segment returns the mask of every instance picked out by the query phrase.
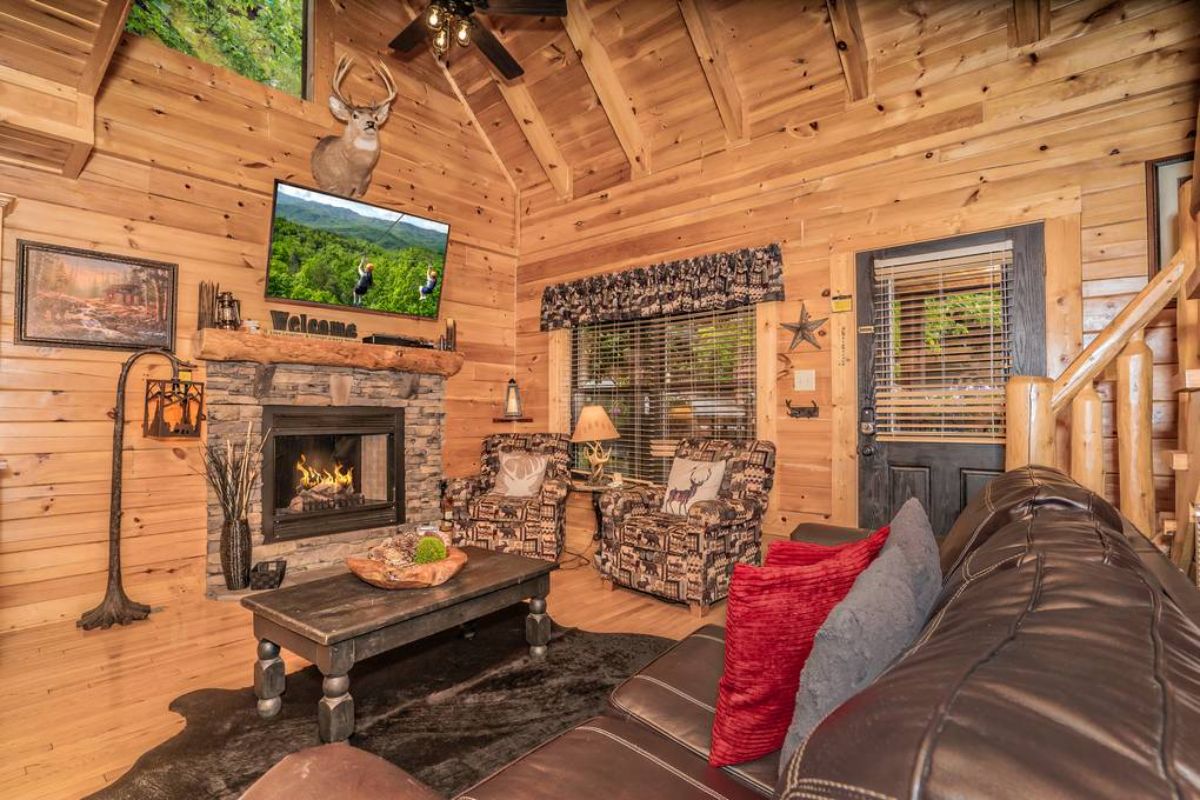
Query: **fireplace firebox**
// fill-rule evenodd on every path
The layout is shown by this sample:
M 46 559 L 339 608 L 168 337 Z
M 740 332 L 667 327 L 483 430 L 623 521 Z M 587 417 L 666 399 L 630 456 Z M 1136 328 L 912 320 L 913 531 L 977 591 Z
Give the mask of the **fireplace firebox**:
M 264 443 L 262 480 L 263 494 L 263 535 L 267 542 L 398 524 L 404 521 L 404 417 L 402 409 L 357 406 L 343 407 L 265 406 L 263 412 Z

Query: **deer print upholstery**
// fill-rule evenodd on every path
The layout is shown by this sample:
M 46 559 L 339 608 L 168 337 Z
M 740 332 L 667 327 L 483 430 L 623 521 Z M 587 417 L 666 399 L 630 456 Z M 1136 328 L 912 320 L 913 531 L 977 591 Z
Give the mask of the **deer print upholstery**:
M 685 516 L 661 511 L 666 491 L 664 487 L 638 486 L 604 492 L 600 500 L 602 537 L 595 562 L 603 578 L 612 583 L 646 592 L 671 600 L 685 602 L 701 612 L 726 596 L 735 563 L 758 563 L 761 550 L 761 526 L 774 476 L 775 448 L 771 442 L 704 439 L 685 439 L 678 445 L 674 458 L 710 462 L 725 461 L 725 470 L 716 498 L 692 503 Z
M 478 475 L 450 480 L 445 493 L 452 507 L 453 539 L 455 544 L 477 546 L 492 550 L 554 561 L 560 557 L 564 536 L 565 503 L 570 485 L 569 437 L 564 434 L 497 434 L 484 439 L 481 470 Z M 548 456 L 548 464 L 539 492 L 529 497 L 512 497 L 493 492 L 500 465 L 500 455 L 507 452 L 518 452 Z

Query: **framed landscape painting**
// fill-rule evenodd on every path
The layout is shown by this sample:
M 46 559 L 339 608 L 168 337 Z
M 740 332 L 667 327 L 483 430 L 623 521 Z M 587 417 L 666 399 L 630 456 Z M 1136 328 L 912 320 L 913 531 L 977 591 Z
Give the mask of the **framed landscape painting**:
M 177 265 L 21 240 L 17 244 L 16 344 L 132 350 L 154 347 L 174 350 Z

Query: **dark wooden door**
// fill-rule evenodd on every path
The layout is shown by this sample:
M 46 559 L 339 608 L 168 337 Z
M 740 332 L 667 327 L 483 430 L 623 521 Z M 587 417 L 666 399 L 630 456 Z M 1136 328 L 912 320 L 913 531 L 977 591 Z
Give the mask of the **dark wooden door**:
M 1045 375 L 1044 247 L 1041 223 L 857 254 L 857 291 L 859 418 L 859 514 L 861 526 L 874 528 L 887 523 L 903 503 L 916 496 L 926 508 L 936 535 L 944 536 L 969 498 L 1004 468 L 1003 390 L 1009 375 Z

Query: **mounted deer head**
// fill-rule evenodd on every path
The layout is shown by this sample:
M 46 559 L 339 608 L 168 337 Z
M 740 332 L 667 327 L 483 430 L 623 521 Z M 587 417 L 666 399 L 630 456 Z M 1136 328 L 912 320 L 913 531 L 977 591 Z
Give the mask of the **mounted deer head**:
M 328 136 L 321 139 L 314 149 L 311 160 L 312 174 L 319 188 L 325 191 L 349 197 L 358 197 L 365 194 L 380 155 L 378 130 L 386 121 L 397 92 L 393 77 L 381 60 L 373 66 L 389 94 L 384 99 L 372 105 L 359 106 L 341 92 L 341 83 L 353 64 L 351 57 L 343 56 L 339 61 L 333 77 L 329 108 L 334 117 L 346 125 L 340 136 Z

